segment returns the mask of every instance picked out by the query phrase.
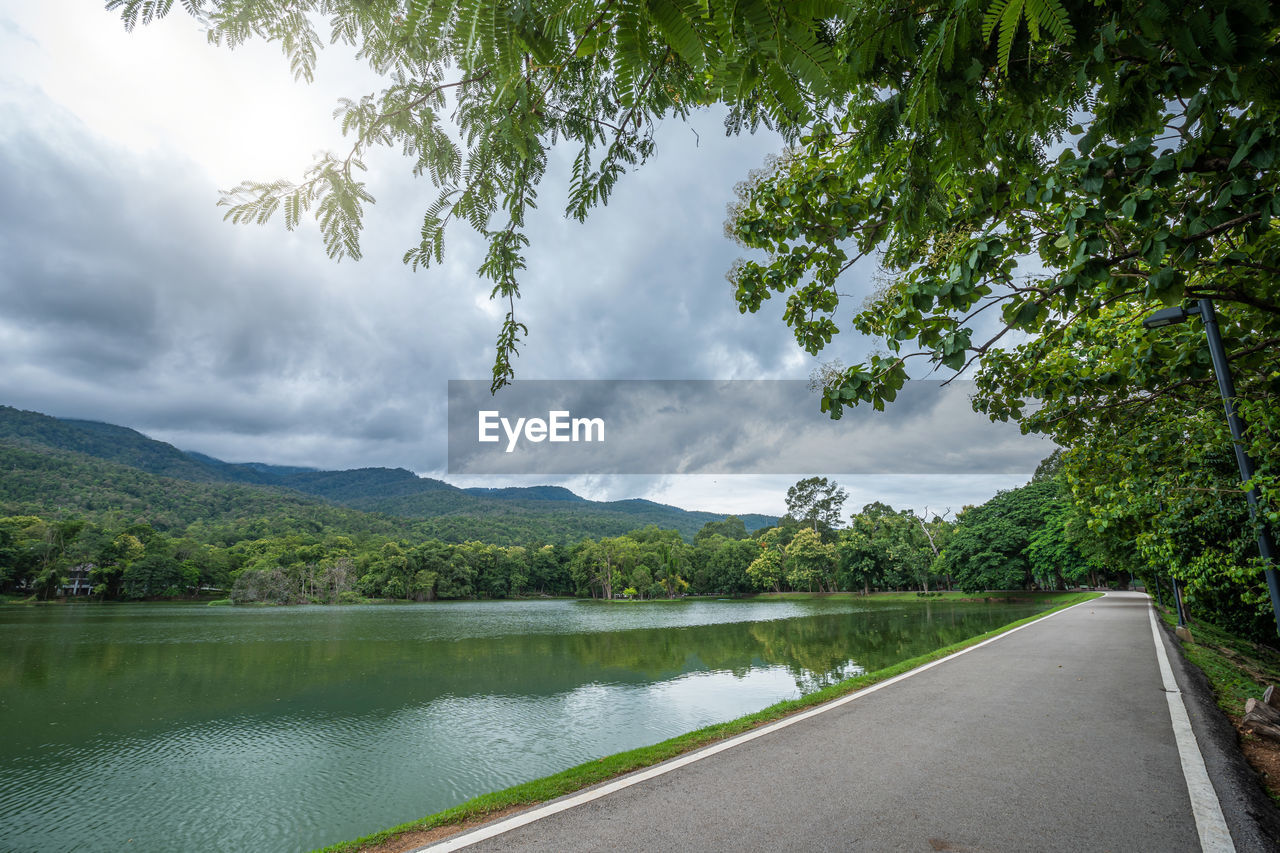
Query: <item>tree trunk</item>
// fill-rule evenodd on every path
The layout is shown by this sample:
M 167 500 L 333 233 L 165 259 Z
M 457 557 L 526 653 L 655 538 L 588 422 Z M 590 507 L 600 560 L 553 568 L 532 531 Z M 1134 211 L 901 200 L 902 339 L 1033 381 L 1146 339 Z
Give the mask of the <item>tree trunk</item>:
M 1246 701 L 1243 723 L 1246 727 L 1260 724 L 1269 727 L 1280 727 L 1280 711 L 1268 704 L 1253 698 Z
M 1274 741 L 1280 741 L 1280 711 L 1266 702 L 1251 698 L 1246 701 L 1243 726 L 1259 736 Z M 1274 687 L 1269 687 L 1265 696 L 1274 702 L 1276 699 Z

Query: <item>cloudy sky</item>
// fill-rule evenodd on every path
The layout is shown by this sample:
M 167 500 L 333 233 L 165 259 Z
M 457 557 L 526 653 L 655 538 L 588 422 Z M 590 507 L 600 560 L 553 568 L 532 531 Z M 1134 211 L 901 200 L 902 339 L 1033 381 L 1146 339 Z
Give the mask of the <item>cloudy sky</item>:
M 0 367 L 0 403 L 50 414 L 120 423 L 181 447 L 226 459 L 334 468 L 399 466 L 464 485 L 560 483 L 596 499 L 644 497 L 698 510 L 782 512 L 786 487 L 803 474 L 840 474 L 854 508 L 877 498 L 901 507 L 955 509 L 1026 481 L 1031 471 L 1010 472 L 1007 454 L 995 465 L 990 450 L 1009 440 L 1008 432 L 974 418 L 943 434 L 909 428 L 909 412 L 889 410 L 872 434 L 885 436 L 884 454 L 901 454 L 906 432 L 947 448 L 949 473 L 800 471 L 788 475 L 448 475 L 446 453 L 447 382 L 488 377 L 500 311 L 475 273 L 484 248 L 468 229 L 451 232 L 444 265 L 414 274 L 400 263 L 434 191 L 393 151 L 371 157 L 369 188 L 378 201 L 367 215 L 363 261 L 328 261 L 315 228 L 247 227 L 223 223 L 217 192 L 248 178 L 296 177 L 318 150 L 346 150 L 331 114 L 337 99 L 375 91 L 379 81 L 342 47 L 324 52 L 314 85 L 295 83 L 277 47 L 253 43 L 233 51 L 208 45 L 197 24 L 182 12 L 130 34 L 93 0 L 0 0 Z M 531 238 L 519 317 L 531 328 L 516 366 L 519 379 L 805 379 L 818 362 L 800 350 L 781 321 L 781 303 L 752 316 L 739 315 L 724 273 L 742 250 L 723 236 L 724 211 L 736 184 L 781 146 L 771 134 L 725 138 L 718 114 L 709 112 L 661 127 L 656 158 L 621 182 L 611 203 L 581 225 L 560 215 L 571 151 L 555 152 Z M 859 362 L 870 344 L 847 331 L 823 357 Z M 869 268 L 844 287 L 859 296 L 869 288 Z

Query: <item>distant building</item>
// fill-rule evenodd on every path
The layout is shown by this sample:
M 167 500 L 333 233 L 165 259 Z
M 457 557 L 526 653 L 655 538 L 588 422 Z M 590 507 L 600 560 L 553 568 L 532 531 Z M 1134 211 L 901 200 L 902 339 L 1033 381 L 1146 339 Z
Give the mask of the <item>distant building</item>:
M 66 583 L 59 587 L 59 595 L 68 596 L 89 595 L 92 591 L 93 585 L 88 575 L 97 565 L 90 563 L 81 563 L 68 570 L 66 574 Z

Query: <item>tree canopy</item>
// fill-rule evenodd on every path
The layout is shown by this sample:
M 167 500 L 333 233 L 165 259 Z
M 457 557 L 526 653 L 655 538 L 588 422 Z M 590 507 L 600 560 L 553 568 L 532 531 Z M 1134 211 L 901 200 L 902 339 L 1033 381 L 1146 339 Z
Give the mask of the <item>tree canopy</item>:
M 852 315 L 852 329 L 879 340 L 883 351 L 862 364 L 825 371 L 823 408 L 838 417 L 847 405 L 885 406 L 911 376 L 975 369 L 975 406 L 995 419 L 1013 419 L 1069 449 L 1063 465 L 1080 517 L 1101 534 L 1111 565 L 1149 575 L 1171 571 L 1225 621 L 1254 630 L 1251 619 L 1215 602 L 1228 587 L 1252 606 L 1265 600 L 1249 522 L 1201 322 L 1148 332 L 1140 322 L 1155 309 L 1205 297 L 1216 303 L 1253 458 L 1263 525 L 1280 523 L 1280 483 L 1274 461 L 1280 422 L 1280 242 L 1277 185 L 1280 19 L 1270 3 L 1149 2 L 1063 3 L 1070 29 L 1038 41 L 1029 27 L 1003 60 L 977 32 L 977 9 L 959 2 L 917 14 L 906 47 L 866 65 L 870 87 L 853 91 L 842 115 L 807 127 L 801 144 L 744 187 L 731 227 L 743 245 L 768 252 L 768 259 L 743 261 L 734 272 L 740 308 L 754 312 L 776 294 L 785 299 L 784 318 L 808 352 L 821 353 Z M 883 287 L 853 307 L 841 292 L 842 277 L 862 258 L 878 265 Z
M 810 526 L 816 532 L 820 532 L 828 537 L 833 536 L 833 528 L 839 525 L 843 506 L 848 497 L 847 491 L 835 482 L 823 477 L 810 477 L 802 479 L 788 489 L 786 496 L 786 503 L 789 517 Z

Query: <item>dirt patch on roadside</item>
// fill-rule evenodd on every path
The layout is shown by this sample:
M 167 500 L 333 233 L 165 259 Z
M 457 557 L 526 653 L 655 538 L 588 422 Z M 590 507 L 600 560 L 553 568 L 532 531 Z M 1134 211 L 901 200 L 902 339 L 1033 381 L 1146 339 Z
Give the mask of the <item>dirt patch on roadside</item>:
M 1241 750 L 1250 766 L 1261 775 L 1261 781 L 1273 800 L 1280 804 L 1280 743 L 1258 737 L 1242 727 L 1240 718 L 1232 714 L 1231 719 L 1238 732 Z
M 508 807 L 462 823 L 405 832 L 374 846 L 362 848 L 362 853 L 408 853 L 446 838 L 504 818 L 531 808 L 533 804 Z

